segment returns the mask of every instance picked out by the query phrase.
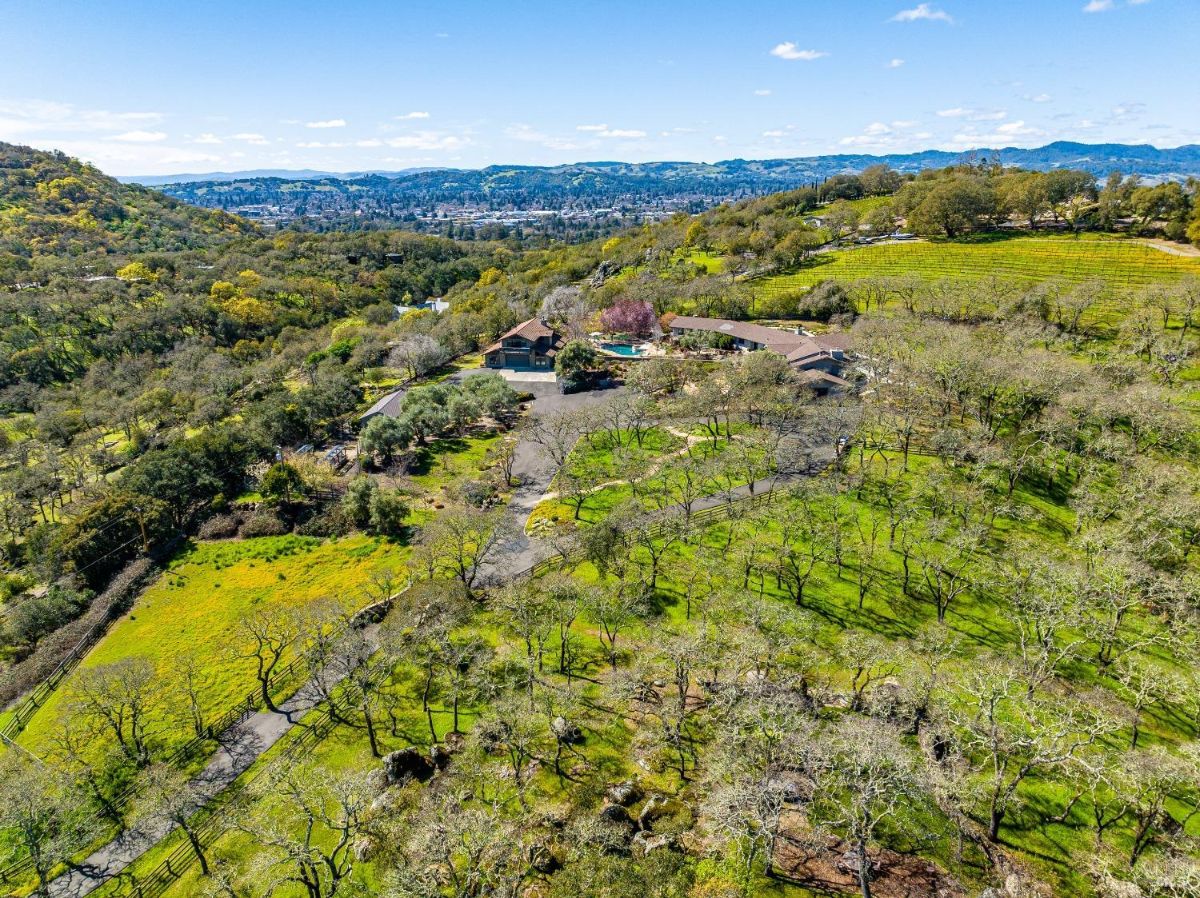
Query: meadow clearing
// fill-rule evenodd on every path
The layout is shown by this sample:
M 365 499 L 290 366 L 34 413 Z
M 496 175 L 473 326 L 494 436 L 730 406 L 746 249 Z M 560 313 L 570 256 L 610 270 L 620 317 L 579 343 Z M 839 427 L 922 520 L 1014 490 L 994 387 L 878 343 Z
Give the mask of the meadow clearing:
M 208 718 L 219 715 L 255 689 L 254 661 L 244 655 L 247 637 L 238 630 L 239 621 L 256 610 L 280 607 L 298 609 L 318 600 L 329 600 L 355 607 L 367 604 L 366 590 L 374 573 L 387 569 L 404 579 L 407 548 L 377 538 L 359 535 L 333 540 L 288 535 L 240 540 L 192 543 L 171 561 L 154 584 L 146 590 L 35 715 L 18 739 L 19 744 L 36 753 L 48 752 L 73 700 L 73 683 L 92 669 L 121 660 L 148 659 L 154 666 L 162 693 L 153 708 L 155 740 L 163 754 L 192 736 L 179 696 L 172 696 L 184 659 L 195 666 L 201 707 Z

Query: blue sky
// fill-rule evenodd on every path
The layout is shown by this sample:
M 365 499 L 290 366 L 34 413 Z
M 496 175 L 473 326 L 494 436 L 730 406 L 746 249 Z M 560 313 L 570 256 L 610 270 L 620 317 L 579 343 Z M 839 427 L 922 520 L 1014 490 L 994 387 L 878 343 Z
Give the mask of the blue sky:
M 743 4 L 649 0 L 474 2 L 210 0 L 0 0 L 0 140 L 66 150 L 119 175 L 262 168 L 314 168 L 339 171 L 505 163 L 550 164 L 586 160 L 708 160 L 1006 145 L 1035 146 L 1055 139 L 1138 142 L 1167 146 L 1200 141 L 1200 108 L 1195 85 L 1200 34 L 1200 0 L 762 0 Z

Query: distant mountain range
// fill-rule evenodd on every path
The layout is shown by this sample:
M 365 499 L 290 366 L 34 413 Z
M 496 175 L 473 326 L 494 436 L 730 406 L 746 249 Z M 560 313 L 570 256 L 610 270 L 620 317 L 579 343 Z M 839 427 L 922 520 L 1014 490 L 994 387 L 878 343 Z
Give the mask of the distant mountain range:
M 305 169 L 292 170 L 288 169 L 258 169 L 230 172 L 186 173 L 167 175 L 117 176 L 118 181 L 152 187 L 158 187 L 170 184 L 183 184 L 201 182 L 226 182 L 251 179 L 274 178 L 297 181 L 304 180 L 317 180 L 331 178 L 350 180 L 375 175 L 385 175 L 394 178 L 431 169 L 418 167 L 392 171 L 373 170 L 357 172 L 339 173 Z
M 494 214 L 515 210 L 550 210 L 571 214 L 662 214 L 678 210 L 694 212 L 723 201 L 799 187 L 881 163 L 906 173 L 971 161 L 985 160 L 1032 169 L 1076 168 L 1103 178 L 1114 170 L 1155 180 L 1181 180 L 1200 175 L 1200 144 L 1163 149 L 1147 145 L 1055 143 L 1038 148 L 983 148 L 965 152 L 932 151 L 887 155 L 846 154 L 767 160 L 731 160 L 714 163 L 680 162 L 629 163 L 604 161 L 554 166 L 491 166 L 481 169 L 433 169 L 370 173 L 279 172 L 269 171 L 132 179 L 190 203 L 280 222 L 302 217 L 334 222 L 347 218 L 393 222 L 441 219 L 457 210 Z

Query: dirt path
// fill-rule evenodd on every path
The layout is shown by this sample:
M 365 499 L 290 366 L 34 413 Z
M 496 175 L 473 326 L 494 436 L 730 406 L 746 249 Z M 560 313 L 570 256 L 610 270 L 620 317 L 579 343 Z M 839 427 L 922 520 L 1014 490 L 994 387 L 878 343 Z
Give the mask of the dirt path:
M 556 471 L 554 462 L 539 444 L 527 439 L 518 444 L 512 472 L 520 482 L 506 507 L 507 521 L 511 534 L 501 546 L 495 560 L 483 566 L 480 572 L 480 580 L 485 583 L 499 583 L 553 555 L 553 548 L 546 543 L 535 541 L 526 533 L 525 526 L 534 508 L 545 499 Z M 531 417 L 543 416 L 556 411 L 579 408 L 605 401 L 623 389 L 565 395 L 559 393 L 555 384 L 524 384 L 535 396 L 530 409 Z
M 1200 258 L 1200 247 L 1175 243 L 1170 241 L 1149 238 L 1136 241 L 1144 245 L 1171 255 L 1192 258 Z
M 671 459 L 681 457 L 690 453 L 694 446 L 710 439 L 707 435 L 693 434 L 682 431 L 674 426 L 666 426 L 664 430 L 686 441 L 685 446 L 660 458 L 646 469 L 642 481 L 652 477 Z M 630 483 L 629 479 L 616 479 L 600 483 L 586 490 L 584 495 L 590 495 L 611 486 L 618 486 Z M 558 491 L 549 491 L 544 493 L 539 501 L 548 501 L 556 499 L 561 495 Z M 734 434 L 731 439 L 740 439 L 740 435 Z

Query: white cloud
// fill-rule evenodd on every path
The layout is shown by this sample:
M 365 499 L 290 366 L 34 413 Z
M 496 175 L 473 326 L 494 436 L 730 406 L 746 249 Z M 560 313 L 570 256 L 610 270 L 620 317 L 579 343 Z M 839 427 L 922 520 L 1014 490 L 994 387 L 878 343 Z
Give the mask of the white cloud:
M 111 140 L 129 143 L 154 143 L 164 141 L 168 136 L 165 132 L 159 131 L 134 130 L 112 136 Z
M 950 141 L 951 147 L 961 150 L 1000 145 L 1035 145 L 1046 138 L 1046 132 L 1028 124 L 1023 119 L 1000 125 L 990 132 L 984 132 L 968 129 L 956 134 Z
M 295 144 L 297 148 L 313 149 L 316 148 L 344 148 L 350 145 L 346 141 L 333 141 L 329 142 L 317 141 L 302 141 Z
M 70 104 L 39 100 L 16 100 L 12 101 L 0 101 L 0 139 L 18 140 L 24 135 L 77 134 L 97 134 L 105 132 L 123 132 L 161 122 L 165 115 L 157 112 L 114 112 L 107 110 L 81 109 Z
M 368 139 L 363 139 L 355 141 L 354 146 L 362 148 L 371 148 L 383 146 L 383 141 L 375 138 L 370 138 Z
M 233 135 L 231 139 L 245 142 L 252 145 L 261 146 L 270 144 L 266 137 L 258 133 L 244 132 L 240 132 Z
M 54 139 L 49 142 L 41 140 L 35 142 L 49 148 L 54 148 L 92 163 L 111 174 L 145 174 L 178 172 L 184 167 L 213 164 L 223 161 L 220 157 L 209 153 L 169 146 L 158 143 L 131 143 L 106 140 L 68 140 Z
M 755 96 L 763 97 L 770 96 L 773 92 L 769 89 L 757 89 L 753 92 Z
M 1082 8 L 1085 13 L 1099 13 L 1114 10 L 1117 6 L 1116 0 L 1091 0 Z M 1150 2 L 1150 0 L 1126 0 L 1125 6 L 1139 6 Z
M 1044 103 L 1051 102 L 1053 98 L 1049 93 L 1040 93 L 1035 95 L 1027 95 L 1024 97 L 1027 101 L 1037 103 Z
M 505 129 L 505 135 L 514 140 L 531 143 L 535 143 L 550 149 L 565 151 L 581 149 L 581 145 L 573 141 L 547 134 L 534 128 L 527 124 L 514 124 Z
M 921 141 L 927 141 L 932 135 L 927 132 L 912 133 L 911 129 L 917 126 L 918 122 L 911 120 L 895 120 L 888 123 L 876 121 L 866 125 L 861 134 L 844 137 L 839 140 L 841 146 L 863 149 L 884 150 L 893 151 L 919 149 Z
M 1014 136 L 1037 135 L 1043 133 L 1041 130 L 1027 125 L 1023 120 L 1018 120 L 1001 125 L 996 128 L 996 133 L 1001 134 Z
M 962 107 L 955 107 L 936 111 L 936 115 L 943 118 L 961 118 L 970 121 L 998 121 L 1007 118 L 1007 112 L 1003 110 L 994 110 L 986 111 Z
M 1131 102 L 1117 105 L 1112 108 L 1112 117 L 1116 119 L 1122 119 L 1140 115 L 1144 113 L 1146 108 L 1145 104 L 1140 102 Z
M 312 129 L 323 129 L 340 128 L 345 127 L 347 123 L 344 119 L 337 118 L 337 119 L 322 120 L 306 122 L 305 127 Z
M 194 139 L 193 143 L 199 144 L 214 145 L 223 144 L 223 140 L 213 133 L 203 133 Z
M 394 117 L 398 120 L 408 120 L 427 119 L 430 117 L 430 113 L 425 111 L 415 111 Z
M 771 130 L 763 131 L 762 134 L 763 137 L 774 138 L 780 138 L 784 136 L 784 131 L 775 129 L 777 130 Z
M 577 131 L 589 133 L 601 138 L 622 138 L 626 139 L 643 138 L 647 136 L 647 132 L 641 130 L 612 128 L 607 124 L 583 124 L 575 126 Z
M 389 147 L 398 148 L 438 151 L 450 151 L 459 150 L 471 142 L 469 138 L 432 131 L 420 131 L 413 134 L 389 138 L 385 142 Z
M 796 60 L 811 61 L 828 56 L 828 52 L 809 49 L 799 49 L 795 43 L 789 41 L 778 44 L 770 51 L 770 55 L 787 60 Z
M 888 62 L 887 67 L 892 69 L 896 69 L 901 67 L 905 64 L 905 60 L 901 58 L 893 58 Z
M 941 21 L 952 24 L 953 18 L 943 10 L 937 9 L 927 2 L 923 2 L 911 9 L 902 10 L 892 17 L 892 21 L 901 22 L 926 21 Z

